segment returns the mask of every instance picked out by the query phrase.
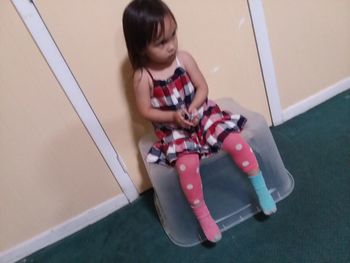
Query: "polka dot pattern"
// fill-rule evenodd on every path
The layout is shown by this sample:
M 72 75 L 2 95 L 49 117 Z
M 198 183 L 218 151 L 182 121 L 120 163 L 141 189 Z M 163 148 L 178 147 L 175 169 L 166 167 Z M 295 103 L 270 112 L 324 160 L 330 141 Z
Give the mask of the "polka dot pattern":
M 243 163 L 242 161 L 242 166 L 245 167 L 249 166 L 250 163 L 248 161 L 244 161 Z
M 241 151 L 243 147 L 242 144 L 236 144 L 235 148 L 237 151 Z
M 181 164 L 179 168 L 180 168 L 180 171 L 184 172 L 186 170 L 186 166 L 183 164 Z
M 195 199 L 193 202 L 194 205 L 198 205 L 200 202 L 200 200 L 199 199 Z

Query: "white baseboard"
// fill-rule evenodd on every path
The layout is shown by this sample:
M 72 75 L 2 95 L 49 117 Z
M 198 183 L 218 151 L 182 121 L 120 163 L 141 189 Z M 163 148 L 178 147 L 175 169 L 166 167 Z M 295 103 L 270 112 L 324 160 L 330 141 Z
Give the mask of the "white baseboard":
M 342 92 L 348 90 L 350 87 L 350 76 L 321 91 L 295 104 L 287 108 L 282 111 L 283 121 L 284 122 L 298 115 L 303 113 L 312 108 L 320 104 Z
M 20 244 L 7 250 L 0 253 L 0 262 L 5 263 L 10 263 L 15 262 L 33 253 L 58 241 L 82 229 L 87 226 L 92 224 L 96 222 L 122 207 L 128 204 L 128 201 L 124 194 L 121 194 L 100 204 L 65 222 L 36 236 L 35 237 Z

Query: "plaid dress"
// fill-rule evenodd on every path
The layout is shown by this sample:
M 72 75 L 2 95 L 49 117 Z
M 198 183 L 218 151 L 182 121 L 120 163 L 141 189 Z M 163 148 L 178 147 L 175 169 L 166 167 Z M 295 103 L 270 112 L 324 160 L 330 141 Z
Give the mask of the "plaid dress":
M 230 132 L 239 132 L 246 122 L 246 118 L 238 114 L 232 114 L 226 111 L 222 111 L 217 104 L 207 99 L 199 109 L 197 109 L 200 120 L 198 126 L 187 129 L 182 128 L 173 123 L 153 123 L 156 136 L 158 140 L 151 148 L 147 156 L 147 162 L 170 165 L 174 165 L 179 155 L 185 153 L 198 153 L 201 158 L 216 152 L 220 149 L 223 141 Z M 146 69 L 150 75 L 153 81 L 153 91 L 151 95 L 151 101 L 152 107 L 162 110 L 171 110 L 173 111 L 189 107 L 195 95 L 195 89 L 186 71 L 180 65 L 168 80 L 155 80 L 149 71 Z

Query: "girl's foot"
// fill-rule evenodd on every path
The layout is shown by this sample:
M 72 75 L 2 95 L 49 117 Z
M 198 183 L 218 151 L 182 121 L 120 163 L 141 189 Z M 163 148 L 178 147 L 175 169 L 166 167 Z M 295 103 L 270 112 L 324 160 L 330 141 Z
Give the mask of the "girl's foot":
M 192 207 L 194 213 L 201 226 L 202 229 L 208 241 L 216 243 L 220 240 L 222 236 L 219 228 L 210 214 L 207 207 L 204 203 L 203 203 L 196 207 Z
M 265 181 L 262 175 L 261 170 L 257 175 L 251 176 L 249 176 L 249 177 L 258 197 L 259 203 L 262 210 L 265 215 L 270 215 L 276 212 L 277 210 L 276 204 L 266 186 Z

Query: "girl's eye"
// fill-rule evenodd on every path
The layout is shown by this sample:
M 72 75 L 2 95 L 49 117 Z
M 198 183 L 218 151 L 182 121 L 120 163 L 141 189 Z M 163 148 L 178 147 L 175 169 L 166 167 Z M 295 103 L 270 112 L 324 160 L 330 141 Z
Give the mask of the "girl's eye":
M 156 43 L 157 48 L 158 47 L 162 46 L 167 42 L 164 40 L 161 41 Z

